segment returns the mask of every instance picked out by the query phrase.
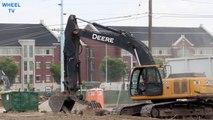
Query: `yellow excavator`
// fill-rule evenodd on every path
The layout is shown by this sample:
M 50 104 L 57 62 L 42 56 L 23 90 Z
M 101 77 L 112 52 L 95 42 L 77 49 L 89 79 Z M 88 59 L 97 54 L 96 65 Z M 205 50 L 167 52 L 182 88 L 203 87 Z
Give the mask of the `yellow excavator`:
M 119 112 L 120 114 L 125 115 L 135 115 L 148 116 L 156 118 L 170 118 L 177 117 L 177 118 L 189 116 L 196 117 L 210 118 L 213 117 L 213 78 L 209 78 L 204 75 L 206 74 L 198 73 L 181 73 L 171 74 L 166 78 L 162 78 L 162 89 L 161 87 L 162 93 L 159 95 L 154 95 L 151 93 L 156 93 L 156 91 L 159 91 L 157 85 L 160 82 L 158 77 L 154 75 L 156 77 L 149 79 L 151 78 L 145 78 L 146 74 L 153 74 L 153 70 L 149 68 L 157 65 L 150 66 L 137 67 L 132 71 L 130 80 L 130 91 L 131 99 L 135 101 L 151 100 L 151 103 L 143 103 L 135 105 L 123 107 Z M 158 68 L 162 68 L 159 65 Z
M 161 67 L 155 64 L 153 57 L 146 45 L 141 41 L 134 38 L 131 33 L 122 30 L 118 30 L 95 23 L 88 23 L 103 30 L 101 31 L 95 31 L 83 29 L 78 28 L 77 20 L 81 20 L 82 22 L 88 22 L 76 17 L 75 15 L 71 15 L 68 20 L 65 32 L 64 60 L 65 76 L 64 86 L 65 88 L 64 95 L 60 96 L 54 96 L 50 98 L 49 103 L 50 106 L 54 112 L 61 112 L 59 111 L 67 112 L 71 111 L 76 101 L 77 102 L 95 107 L 101 108 L 101 105 L 97 103 L 92 103 L 87 101 L 83 99 L 82 95 L 77 95 L 77 91 L 78 91 L 81 84 L 80 75 L 80 67 L 79 52 L 81 49 L 80 38 L 85 38 L 88 40 L 92 40 L 116 46 L 125 50 L 129 52 L 137 59 L 139 66 L 134 68 L 133 69 L 130 75 L 130 80 L 129 78 L 130 86 L 129 91 L 131 99 L 135 101 L 140 101 L 141 103 L 130 105 L 123 107 L 118 111 L 120 115 L 135 115 L 148 116 L 156 118 L 182 117 L 189 116 L 195 116 L 204 117 L 208 118 L 213 117 L 213 103 L 212 99 L 213 95 L 213 78 L 208 78 L 204 76 L 191 73 L 174 74 L 170 77 L 164 78 L 162 74 Z M 150 100 L 153 103 L 142 102 L 146 100 Z

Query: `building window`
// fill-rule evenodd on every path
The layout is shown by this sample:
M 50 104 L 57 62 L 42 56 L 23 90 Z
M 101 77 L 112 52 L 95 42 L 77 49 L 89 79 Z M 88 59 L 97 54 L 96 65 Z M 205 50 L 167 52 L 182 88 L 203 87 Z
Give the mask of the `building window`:
M 95 68 L 95 62 L 94 61 L 90 61 L 90 71 L 93 71 Z
M 50 67 L 51 63 L 50 62 L 46 62 L 46 69 L 50 69 Z
M 45 88 L 45 92 L 51 92 L 51 87 L 50 86 L 46 86 Z
M 190 52 L 186 47 L 182 47 L 182 48 L 177 49 L 177 57 L 185 57 L 190 56 Z
M 40 69 L 41 67 L 41 63 L 40 62 L 36 62 L 36 69 Z
M 213 49 L 211 48 L 212 49 L 206 48 L 199 48 L 195 50 L 195 55 L 212 55 L 213 53 Z
M 50 75 L 46 75 L 46 82 L 51 82 L 50 77 Z
M 182 49 L 178 49 L 177 52 L 177 57 L 181 57 L 183 52 L 182 53 Z
M 27 57 L 27 45 L 24 45 L 24 57 Z
M 42 54 L 42 50 L 40 49 L 36 49 L 36 53 L 37 55 Z
M 29 47 L 29 57 L 31 57 L 32 59 L 33 55 L 33 46 L 31 44 Z
M 20 55 L 20 49 L 16 48 L 1 48 L 0 50 L 0 54 L 7 55 Z
M 95 51 L 91 49 L 89 51 L 89 57 L 95 57 Z
M 24 61 L 24 71 L 27 71 L 27 61 Z
M 20 49 L 13 49 L 13 54 L 18 55 L 20 55 Z
M 33 71 L 34 67 L 33 61 L 29 61 L 29 65 L 30 71 Z
M 200 49 L 200 55 L 204 54 L 203 53 L 202 49 L 201 51 Z
M 50 50 L 46 50 L 46 54 L 49 55 L 50 54 Z
M 6 55 L 10 54 L 9 53 L 9 49 L 5 48 L 3 50 L 2 48 L 2 53 Z
M 165 50 L 165 54 L 171 55 L 169 54 L 171 54 L 171 50 L 170 49 L 166 49 L 168 50 Z
M 28 77 L 30 77 L 30 84 L 33 84 L 33 75 L 32 74 Z
M 27 84 L 28 83 L 27 79 L 27 75 L 24 75 L 24 84 Z
M 36 75 L 36 82 L 40 82 L 41 81 L 40 76 L 41 75 Z
M 20 76 L 18 74 L 15 79 L 15 82 L 18 83 L 20 82 Z
M 159 54 L 161 55 L 163 53 L 162 50 L 159 50 Z
M 207 55 L 211 55 L 212 54 L 212 50 L 210 49 L 206 49 L 206 53 Z
M 94 81 L 94 73 L 91 72 L 90 77 L 90 81 Z

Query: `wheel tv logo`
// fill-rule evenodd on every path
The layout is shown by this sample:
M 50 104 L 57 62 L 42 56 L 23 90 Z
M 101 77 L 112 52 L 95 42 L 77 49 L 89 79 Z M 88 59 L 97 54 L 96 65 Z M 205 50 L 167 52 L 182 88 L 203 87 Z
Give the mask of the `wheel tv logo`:
M 8 13 L 15 13 L 16 9 L 16 8 L 20 8 L 21 6 L 22 5 L 18 2 L 2 2 L 1 5 L 1 7 L 7 9 L 8 11 Z

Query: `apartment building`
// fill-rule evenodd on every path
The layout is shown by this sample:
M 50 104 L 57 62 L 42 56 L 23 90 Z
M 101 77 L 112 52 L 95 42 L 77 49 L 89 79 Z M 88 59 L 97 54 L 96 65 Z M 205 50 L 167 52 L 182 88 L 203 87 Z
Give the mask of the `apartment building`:
M 28 89 L 30 85 L 30 87 L 33 88 L 38 91 L 49 91 L 57 88 L 58 86 L 59 85 L 55 84 L 49 69 L 51 64 L 59 64 L 60 57 L 59 52 L 60 54 L 60 45 L 56 37 L 42 24 L 5 24 L 1 23 L 0 26 L 0 57 L 4 57 L 5 56 L 14 58 L 19 67 L 18 74 L 12 87 L 14 89 L 23 89 L 21 90 Z

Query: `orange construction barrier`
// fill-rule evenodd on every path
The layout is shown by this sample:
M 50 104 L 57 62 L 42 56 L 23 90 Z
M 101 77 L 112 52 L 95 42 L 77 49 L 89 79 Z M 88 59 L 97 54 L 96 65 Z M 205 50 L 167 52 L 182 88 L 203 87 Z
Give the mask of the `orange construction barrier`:
M 103 89 L 95 88 L 93 89 L 88 89 L 86 92 L 86 100 L 90 102 L 96 102 L 100 103 L 101 107 L 101 109 L 104 109 L 104 93 Z

